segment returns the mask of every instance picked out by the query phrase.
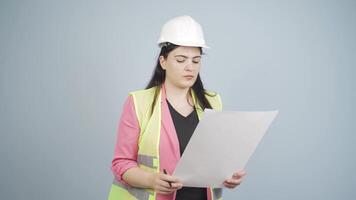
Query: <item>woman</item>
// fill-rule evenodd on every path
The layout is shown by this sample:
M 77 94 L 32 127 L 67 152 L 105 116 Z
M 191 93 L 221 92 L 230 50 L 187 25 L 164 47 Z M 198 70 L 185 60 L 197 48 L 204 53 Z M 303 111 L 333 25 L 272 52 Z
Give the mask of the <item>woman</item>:
M 205 108 L 221 110 L 221 103 L 219 95 L 205 90 L 199 75 L 201 64 L 202 48 L 206 48 L 202 28 L 195 20 L 188 16 L 181 16 L 172 19 L 164 25 L 158 42 L 161 50 L 153 76 L 145 90 L 131 92 L 125 103 L 119 126 L 114 158 L 112 162 L 112 169 L 115 179 L 109 196 L 109 200 L 128 199 L 153 200 L 187 200 L 192 199 L 196 200 L 221 199 L 221 188 L 196 188 L 184 187 L 179 179 L 170 175 L 174 170 Z M 245 173 L 243 170 L 234 173 L 232 177 L 224 182 L 225 187 L 233 188 L 240 184 Z

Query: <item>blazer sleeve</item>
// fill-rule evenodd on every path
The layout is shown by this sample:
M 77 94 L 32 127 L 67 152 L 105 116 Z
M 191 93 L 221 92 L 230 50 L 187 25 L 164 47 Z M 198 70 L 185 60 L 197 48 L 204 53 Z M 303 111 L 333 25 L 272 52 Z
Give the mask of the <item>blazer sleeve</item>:
M 118 126 L 117 133 L 115 149 L 114 153 L 114 157 L 112 161 L 112 165 L 111 169 L 116 179 L 117 180 L 125 184 L 127 184 L 122 178 L 123 174 L 129 169 L 138 166 L 137 161 L 138 144 L 140 129 L 134 106 L 133 97 L 129 95 L 124 104 L 123 111 L 122 111 Z

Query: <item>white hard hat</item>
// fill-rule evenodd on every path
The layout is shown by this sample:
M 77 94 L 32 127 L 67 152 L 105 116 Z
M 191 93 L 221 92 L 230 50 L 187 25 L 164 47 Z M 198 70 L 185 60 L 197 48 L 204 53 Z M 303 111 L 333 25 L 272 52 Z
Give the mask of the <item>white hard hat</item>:
M 183 46 L 187 46 L 200 47 L 209 48 L 205 43 L 203 31 L 201 25 L 195 21 L 192 17 L 186 15 L 180 16 L 174 18 L 170 20 L 164 24 L 161 30 L 160 37 L 157 44 L 161 47 L 166 42 L 172 43 L 176 45 Z

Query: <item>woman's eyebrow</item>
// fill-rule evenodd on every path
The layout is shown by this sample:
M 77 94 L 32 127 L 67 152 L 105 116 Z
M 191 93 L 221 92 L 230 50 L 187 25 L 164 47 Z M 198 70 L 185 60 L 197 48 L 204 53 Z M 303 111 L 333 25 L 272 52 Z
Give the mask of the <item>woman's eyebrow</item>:
M 184 55 L 177 55 L 173 57 L 177 57 L 190 58 Z M 201 58 L 200 54 L 199 56 L 194 56 L 193 59 L 196 58 Z

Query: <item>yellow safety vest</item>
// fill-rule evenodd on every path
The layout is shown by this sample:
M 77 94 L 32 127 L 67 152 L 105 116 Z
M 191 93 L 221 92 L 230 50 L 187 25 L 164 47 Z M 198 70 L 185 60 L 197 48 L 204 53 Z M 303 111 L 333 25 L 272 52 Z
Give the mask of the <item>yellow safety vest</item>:
M 159 150 L 161 123 L 161 96 L 162 92 L 160 88 L 156 86 L 148 89 L 131 92 L 130 94 L 133 98 L 136 114 L 140 128 L 139 144 L 137 162 L 139 167 L 145 169 L 146 171 L 159 173 Z M 156 193 L 151 189 L 145 189 L 128 186 L 123 184 L 115 179 L 114 179 L 109 196 L 108 200 L 156 200 Z M 219 95 L 214 93 L 209 92 L 207 93 L 213 96 L 206 95 L 207 98 L 213 109 L 218 110 L 222 110 L 222 103 Z M 222 188 L 209 188 L 212 200 L 222 200 Z M 200 120 L 204 112 L 198 102 L 195 93 L 191 89 L 192 98 L 199 118 Z M 159 91 L 153 111 L 151 109 L 156 90 Z

